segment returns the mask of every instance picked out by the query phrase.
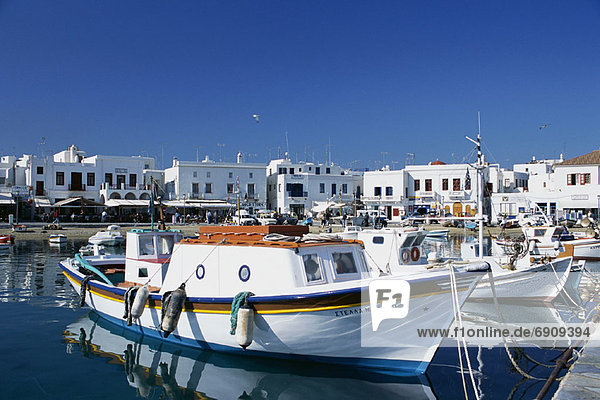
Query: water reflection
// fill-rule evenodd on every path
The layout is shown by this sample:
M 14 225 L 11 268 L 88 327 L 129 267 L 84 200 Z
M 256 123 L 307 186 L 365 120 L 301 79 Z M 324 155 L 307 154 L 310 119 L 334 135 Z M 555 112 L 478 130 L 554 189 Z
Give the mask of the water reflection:
M 120 364 L 123 369 L 123 377 L 139 396 L 149 399 L 158 398 L 179 399 L 190 398 L 245 399 L 284 399 L 365 398 L 370 395 L 380 399 L 394 398 L 427 399 L 435 398 L 426 378 L 400 378 L 378 375 L 337 367 L 276 360 L 266 360 L 179 347 L 127 331 L 101 318 L 93 311 L 66 327 L 64 338 L 69 353 L 85 357 L 106 359 L 112 364 Z
M 72 307 L 77 304 L 74 293 L 68 284 L 58 265 L 59 261 L 68 257 L 72 257 L 86 241 L 82 240 L 69 240 L 61 245 L 50 245 L 47 240 L 17 240 L 15 243 L 0 253 L 0 302 L 35 302 L 52 305 Z
M 51 248 L 47 241 L 21 240 L 0 254 L 0 302 L 15 302 L 3 305 L 4 325 L 0 325 L 0 337 L 17 345 L 7 353 L 8 357 L 43 366 L 55 363 L 55 371 L 29 366 L 26 370 L 15 368 L 8 372 L 7 384 L 0 388 L 0 398 L 23 398 L 27 396 L 6 396 L 5 393 L 23 394 L 27 390 L 33 394 L 28 398 L 49 398 L 32 383 L 32 379 L 41 381 L 45 391 L 55 394 L 53 398 L 132 398 L 139 396 L 150 399 L 169 398 L 283 399 L 292 398 L 355 398 L 376 396 L 380 398 L 464 398 L 455 340 L 444 340 L 444 345 L 437 352 L 425 377 L 400 380 L 327 365 L 306 364 L 242 357 L 170 347 L 165 343 L 133 336 L 92 313 L 74 322 L 81 312 L 67 309 L 78 309 L 79 299 L 60 271 L 57 262 L 72 255 L 85 244 L 85 240 L 68 240 L 65 246 Z M 512 364 L 503 345 L 491 348 L 473 347 L 469 349 L 478 389 L 487 398 L 534 398 L 544 381 L 527 380 Z M 588 264 L 578 290 L 568 296 L 559 296 L 551 306 L 531 311 L 539 314 L 541 319 L 562 319 L 563 323 L 584 321 L 599 301 L 600 265 Z M 554 365 L 554 361 L 561 353 L 561 349 L 521 348 L 511 347 L 512 356 L 520 369 L 536 377 L 546 378 L 552 370 L 541 365 Z M 447 241 L 428 241 L 428 245 L 437 246 L 448 255 L 457 255 L 463 238 L 454 236 Z M 69 371 L 82 371 L 95 379 L 74 383 Z M 495 309 L 488 306 L 487 310 L 471 310 L 489 318 L 494 318 Z M 527 316 L 506 304 L 506 314 L 514 313 L 516 318 L 523 319 Z M 64 355 L 64 344 L 55 338 L 65 340 L 70 356 Z M 68 326 L 63 337 L 59 334 Z M 40 339 L 31 342 L 31 336 Z

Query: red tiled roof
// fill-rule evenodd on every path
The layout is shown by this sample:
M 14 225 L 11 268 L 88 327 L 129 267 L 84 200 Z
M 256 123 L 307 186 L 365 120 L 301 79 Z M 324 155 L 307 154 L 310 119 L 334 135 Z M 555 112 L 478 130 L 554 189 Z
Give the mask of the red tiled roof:
M 432 162 L 431 161 L 430 165 L 445 165 L 447 164 L 439 160 L 437 160 Z
M 561 163 L 557 164 L 558 166 L 579 165 L 600 165 L 600 150 L 595 150 L 590 153 L 579 156 L 565 161 Z

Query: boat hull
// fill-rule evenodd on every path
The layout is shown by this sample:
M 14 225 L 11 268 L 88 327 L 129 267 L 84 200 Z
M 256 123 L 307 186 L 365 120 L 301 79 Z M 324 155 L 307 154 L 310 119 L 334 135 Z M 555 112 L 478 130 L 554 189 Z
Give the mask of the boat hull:
M 363 367 L 396 375 L 417 375 L 425 372 L 442 338 L 419 337 L 418 328 L 448 328 L 453 320 L 448 274 L 444 278 L 430 278 L 411 282 L 410 313 L 402 320 L 384 320 L 376 333 L 372 333 L 370 310 L 365 292 L 367 287 L 292 296 L 261 296 L 251 297 L 251 302 L 256 310 L 253 342 L 245 351 L 239 347 L 234 336 L 230 335 L 230 310 L 232 298 L 200 298 L 188 297 L 176 330 L 165 338 L 159 328 L 161 316 L 160 295 L 152 293 L 142 316 L 133 326 L 127 326 L 122 318 L 124 310 L 123 297 L 125 290 L 96 281 L 89 281 L 89 289 L 86 295 L 86 304 L 112 322 L 132 331 L 180 345 L 255 356 L 286 358 Z M 481 277 L 480 273 L 457 273 L 459 303 L 464 302 Z M 63 261 L 60 268 L 78 293 L 83 275 Z
M 492 267 L 493 281 L 495 289 L 495 294 L 497 298 L 511 299 L 528 299 L 538 301 L 551 301 L 558 295 L 565 285 L 570 274 L 571 258 L 565 258 L 546 264 L 542 264 L 523 269 L 519 268 L 514 271 L 503 269 L 494 259 L 489 259 L 488 261 Z M 470 300 L 485 299 L 490 299 L 494 297 L 491 286 L 490 279 L 486 276 L 481 281 L 470 296 Z

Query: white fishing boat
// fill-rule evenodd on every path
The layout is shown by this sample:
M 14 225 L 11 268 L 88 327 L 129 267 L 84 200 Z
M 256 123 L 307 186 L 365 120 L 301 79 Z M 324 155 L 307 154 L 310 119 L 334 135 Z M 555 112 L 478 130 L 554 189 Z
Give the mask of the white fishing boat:
M 523 232 L 526 239 L 526 244 L 530 250 L 530 254 L 534 256 L 550 256 L 554 257 L 559 253 L 565 251 L 565 245 L 573 245 L 573 259 L 577 261 L 583 260 L 588 261 L 600 261 L 600 239 L 592 238 L 576 238 L 568 234 L 567 228 L 560 226 L 533 226 L 523 228 Z
M 380 277 L 369 270 L 360 242 L 335 240 L 305 235 L 303 241 L 296 240 L 309 229 L 301 226 L 264 226 L 258 227 L 202 226 L 199 238 L 181 240 L 182 235 L 176 232 L 133 230 L 128 233 L 125 262 L 109 258 L 76 256 L 59 264 L 74 289 L 81 293 L 85 303 L 109 320 L 127 329 L 176 344 L 255 356 L 287 358 L 364 367 L 400 375 L 416 375 L 425 371 L 442 338 L 420 337 L 418 328 L 450 327 L 454 315 L 452 301 L 461 306 L 483 274 L 462 268 L 427 270 L 401 277 Z M 371 320 L 373 313 L 369 304 L 369 283 L 381 280 L 390 285 L 405 280 L 410 286 L 409 310 L 403 319 L 384 319 L 375 332 Z M 139 288 L 134 296 L 128 288 Z M 123 320 L 124 307 L 129 318 Z
M 449 233 L 449 229 L 443 229 L 441 230 L 435 230 L 427 231 L 427 237 L 430 238 L 435 238 L 442 239 L 447 238 L 447 237 Z
M 499 258 L 488 256 L 480 258 L 478 251 L 479 247 L 477 242 L 462 243 L 462 260 L 446 258 L 434 253 L 425 255 L 423 243 L 427 236 L 426 230 L 408 231 L 401 228 L 388 228 L 379 230 L 368 229 L 364 230 L 355 229 L 344 232 L 341 236 L 363 241 L 368 263 L 373 271 L 398 276 L 426 270 L 443 268 L 448 265 L 463 266 L 485 262 L 491 269 L 495 286 L 495 296 L 499 298 L 516 298 L 540 301 L 549 301 L 556 297 L 566 283 L 570 273 L 572 259 L 565 253 L 564 258 L 550 262 L 531 264 L 529 258 L 519 258 L 516 263 L 510 263 L 509 257 Z M 485 275 L 471 295 L 471 299 L 489 299 L 493 297 L 489 276 Z
M 48 240 L 50 244 L 65 244 L 67 241 L 67 236 L 63 234 L 50 234 Z
M 88 239 L 88 242 L 93 245 L 95 244 L 107 246 L 117 246 L 121 245 L 125 243 L 125 238 L 122 234 L 120 230 L 120 226 L 116 225 L 109 225 L 106 230 L 100 231 L 95 234 Z
M 103 254 L 105 247 L 102 245 L 95 244 L 93 245 L 88 243 L 87 245 L 80 247 L 78 252 L 83 256 L 88 256 L 95 255 L 97 256 Z
M 185 348 L 129 332 L 91 312 L 66 327 L 62 336 L 69 356 L 86 358 L 80 362 L 93 363 L 122 366 L 122 381 L 130 386 L 140 398 L 153 398 L 152 393 L 164 393 L 168 399 L 259 399 L 274 398 L 292 400 L 320 399 L 324 397 L 349 398 L 364 398 L 374 395 L 382 399 L 405 397 L 417 400 L 436 399 L 428 377 L 416 378 L 387 377 L 379 374 L 369 374 L 363 371 L 355 374 L 335 372 L 327 365 L 297 363 L 281 360 L 259 360 L 197 349 Z M 99 392 L 94 393 L 101 398 L 109 396 L 111 388 L 107 386 L 106 393 Z

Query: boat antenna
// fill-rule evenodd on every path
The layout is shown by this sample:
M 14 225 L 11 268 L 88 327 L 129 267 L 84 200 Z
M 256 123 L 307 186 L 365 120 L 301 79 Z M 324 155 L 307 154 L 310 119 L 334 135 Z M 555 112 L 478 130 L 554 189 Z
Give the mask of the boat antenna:
M 151 218 L 151 230 L 153 230 L 154 224 L 154 179 L 152 175 L 150 178 L 150 194 L 149 207 L 149 211 Z

